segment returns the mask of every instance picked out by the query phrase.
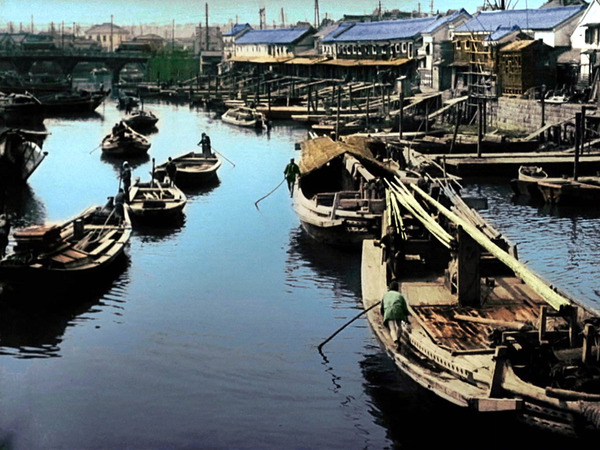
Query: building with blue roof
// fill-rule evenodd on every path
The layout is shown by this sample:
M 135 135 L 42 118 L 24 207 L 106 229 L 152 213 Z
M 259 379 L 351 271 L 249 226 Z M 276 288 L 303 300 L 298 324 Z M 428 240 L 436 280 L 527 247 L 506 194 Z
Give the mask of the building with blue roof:
M 582 5 L 550 8 L 513 10 L 483 11 L 477 14 L 470 20 L 455 30 L 455 35 L 460 38 L 462 36 L 485 38 L 500 28 L 512 28 L 516 26 L 535 39 L 541 39 L 548 45 L 553 47 L 570 45 L 570 37 L 586 7 Z
M 322 53 L 331 56 L 335 59 L 360 59 L 387 60 L 399 58 L 413 58 L 416 54 L 416 49 L 420 44 L 422 31 L 438 20 L 438 16 L 421 18 L 359 23 L 341 23 L 338 28 L 322 39 L 321 43 Z
M 312 37 L 314 30 L 311 26 L 310 28 L 292 28 L 249 30 L 235 40 L 234 47 L 234 51 L 231 60 L 237 62 L 247 62 L 278 63 L 283 62 L 294 57 L 296 53 L 305 51 L 313 47 L 314 41 Z
M 502 92 L 498 75 L 500 52 L 502 47 L 516 40 L 538 40 L 552 48 L 567 48 L 570 44 L 570 37 L 585 9 L 585 5 L 563 7 L 515 10 L 482 11 L 455 30 L 453 40 L 454 52 L 452 65 L 453 69 L 452 86 L 457 89 L 464 87 L 471 95 L 482 97 L 495 97 Z M 553 56 L 546 52 L 539 57 L 545 60 L 542 65 L 551 63 Z M 530 76 L 523 71 L 522 76 Z M 518 84 L 513 79 L 513 85 Z
M 452 45 L 451 36 L 454 30 L 472 18 L 472 16 L 464 8 L 444 16 L 440 17 L 421 32 L 423 41 L 417 51 L 418 67 L 420 85 L 421 91 L 431 90 L 438 91 L 450 88 L 451 82 L 452 71 L 451 67 L 453 50 Z

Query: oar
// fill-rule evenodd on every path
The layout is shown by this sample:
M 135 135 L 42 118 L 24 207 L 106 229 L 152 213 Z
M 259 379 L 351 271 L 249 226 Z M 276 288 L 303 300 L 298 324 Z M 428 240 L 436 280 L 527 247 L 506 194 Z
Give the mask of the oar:
M 90 151 L 89 154 L 93 153 L 93 152 L 102 146 L 102 143 L 100 144 Z
M 233 167 L 235 167 L 235 164 L 224 156 L 222 153 L 218 152 L 215 148 L 211 146 L 211 150 L 215 153 L 219 155 L 225 159 L 227 161 L 232 164 Z
M 284 177 L 282 181 L 271 191 L 267 194 L 259 199 L 255 202 L 255 206 L 258 210 L 258 204 L 259 202 L 267 197 L 277 190 L 283 183 L 287 179 Z
M 341 327 L 329 337 L 318 346 L 318 349 L 320 353 L 321 351 L 323 346 L 350 324 L 369 311 L 377 306 L 382 302 L 380 301 L 377 302 L 357 315 L 348 322 Z

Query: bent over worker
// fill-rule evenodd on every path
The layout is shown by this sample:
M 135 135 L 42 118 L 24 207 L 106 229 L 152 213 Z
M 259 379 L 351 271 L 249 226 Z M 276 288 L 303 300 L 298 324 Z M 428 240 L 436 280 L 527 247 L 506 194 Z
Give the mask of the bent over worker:
M 399 291 L 399 283 L 395 280 L 390 283 L 388 292 L 384 296 L 381 303 L 381 312 L 383 316 L 383 322 L 390 332 L 391 337 L 398 346 L 399 344 L 399 331 L 402 322 L 408 323 L 408 309 L 406 301 L 403 295 Z

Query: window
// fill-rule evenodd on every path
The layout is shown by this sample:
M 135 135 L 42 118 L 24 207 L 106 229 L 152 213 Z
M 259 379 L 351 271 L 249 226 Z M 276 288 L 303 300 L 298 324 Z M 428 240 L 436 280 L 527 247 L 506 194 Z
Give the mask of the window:
M 407 51 L 407 46 L 406 42 L 403 42 L 402 45 L 402 53 L 406 53 Z
M 456 50 L 460 50 L 462 49 L 461 42 L 462 41 L 458 40 L 455 42 L 455 46 Z

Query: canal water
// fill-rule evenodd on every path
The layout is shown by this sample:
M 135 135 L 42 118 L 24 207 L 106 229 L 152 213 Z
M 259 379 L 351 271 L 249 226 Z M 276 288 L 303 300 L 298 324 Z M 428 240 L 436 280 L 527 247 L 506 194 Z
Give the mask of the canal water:
M 210 112 L 175 103 L 146 101 L 145 106 L 159 116 L 148 158 L 132 161 L 134 178 L 148 179 L 154 157 L 157 164 L 195 148 L 202 132 L 208 132 L 215 148 L 224 158 L 217 184 L 189 193 L 184 222 L 171 228 L 147 228 L 134 230 L 123 270 L 113 279 L 89 285 L 47 286 L 36 299 L 23 298 L 17 303 L 0 298 L 0 448 L 24 450 L 45 449 L 172 449 L 179 448 L 292 449 L 479 448 L 507 449 L 524 448 L 533 438 L 546 448 L 564 448 L 563 442 L 520 426 L 503 417 L 471 415 L 432 396 L 399 373 L 378 347 L 364 318 L 357 319 L 318 352 L 317 346 L 360 312 L 360 255 L 317 245 L 302 232 L 285 185 L 282 170 L 291 157 L 300 157 L 294 146 L 307 132 L 293 123 L 275 123 L 270 133 L 242 130 L 223 123 Z M 102 204 L 117 191 L 120 162 L 104 158 L 97 146 L 122 114 L 111 99 L 89 117 L 45 119 L 47 158 L 24 187 L 12 193 L 8 206 L 17 225 L 67 220 L 91 204 Z M 509 237 L 520 243 L 520 255 L 533 267 L 598 308 L 600 300 L 595 277 L 600 245 L 596 216 L 554 214 L 528 205 L 515 205 L 506 185 L 477 184 L 464 186 L 467 193 L 488 197 L 490 207 L 481 213 L 495 219 Z

